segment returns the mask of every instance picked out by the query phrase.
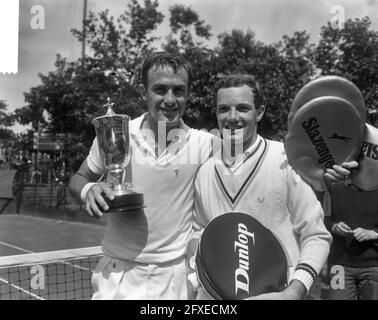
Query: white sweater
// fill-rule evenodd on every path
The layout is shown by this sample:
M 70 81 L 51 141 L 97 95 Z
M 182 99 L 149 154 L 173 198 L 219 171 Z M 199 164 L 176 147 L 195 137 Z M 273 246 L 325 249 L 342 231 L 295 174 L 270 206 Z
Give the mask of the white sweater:
M 297 174 L 289 164 L 282 143 L 266 140 L 258 136 L 257 141 L 244 154 L 244 161 L 232 168 L 227 168 L 217 155 L 207 161 L 199 170 L 195 182 L 195 211 L 194 215 L 195 229 L 201 230 L 216 216 L 229 212 L 241 212 L 249 214 L 273 232 L 280 240 L 287 252 L 289 259 L 289 266 L 290 280 L 298 279 L 309 289 L 313 281 L 319 273 L 327 258 L 332 237 L 323 224 L 324 214 L 322 208 L 310 186 Z

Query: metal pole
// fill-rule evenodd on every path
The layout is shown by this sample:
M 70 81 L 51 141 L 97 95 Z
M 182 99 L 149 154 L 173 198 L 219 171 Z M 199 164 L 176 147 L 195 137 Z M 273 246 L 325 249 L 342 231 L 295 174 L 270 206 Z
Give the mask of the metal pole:
M 40 134 L 40 121 L 38 121 L 37 134 L 37 147 L 36 162 L 36 166 L 35 171 L 39 171 L 39 150 Z
M 85 53 L 85 49 L 86 35 L 85 27 L 84 23 L 86 19 L 87 7 L 87 0 L 84 0 L 83 9 L 83 22 L 82 20 L 83 25 L 82 27 L 83 33 L 82 50 L 82 60 L 84 64 Z
M 51 209 L 52 205 L 53 189 L 53 184 L 51 183 L 51 179 L 49 182 L 50 186 L 50 188 L 49 192 L 50 190 L 49 194 L 50 192 L 49 197 L 49 206 Z

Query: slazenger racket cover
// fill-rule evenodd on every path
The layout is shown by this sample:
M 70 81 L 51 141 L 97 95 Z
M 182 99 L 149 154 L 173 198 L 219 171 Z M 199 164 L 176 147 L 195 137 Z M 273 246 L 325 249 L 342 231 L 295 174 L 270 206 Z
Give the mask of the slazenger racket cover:
M 287 286 L 288 276 L 288 265 L 285 252 L 279 241 L 271 231 L 249 215 L 242 213 L 233 212 L 219 215 L 209 223 L 203 232 L 199 245 L 196 257 L 196 263 L 198 279 L 208 294 L 217 300 L 237 300 L 265 293 L 282 291 Z
M 363 97 L 358 87 L 348 80 L 339 76 L 329 75 L 331 76 L 325 76 L 307 83 L 297 94 L 293 100 L 288 118 L 288 124 L 290 125 L 295 114 L 304 104 L 315 98 L 323 96 L 335 96 L 346 100 L 351 103 L 360 115 L 363 122 L 365 122 L 366 116 L 365 105 Z
M 360 189 L 365 190 L 370 190 L 378 188 L 378 129 L 368 124 L 365 124 L 362 148 L 360 156 L 359 167 L 356 174 L 352 174 L 351 179 L 353 184 Z
M 324 191 L 325 187 L 323 178 L 324 170 L 331 167 L 335 164 L 339 165 L 345 161 L 350 161 L 356 159 L 360 151 L 362 145 L 363 129 L 363 124 L 361 116 L 349 102 L 341 98 L 329 96 L 325 96 L 311 100 L 298 110 L 294 116 L 286 137 L 284 145 L 290 163 L 297 172 L 317 191 Z

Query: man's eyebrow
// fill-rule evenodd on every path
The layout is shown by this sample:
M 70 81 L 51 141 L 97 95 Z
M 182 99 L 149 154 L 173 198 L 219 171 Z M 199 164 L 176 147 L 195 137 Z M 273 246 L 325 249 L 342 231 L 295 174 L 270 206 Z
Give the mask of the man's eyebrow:
M 254 105 L 247 102 L 242 102 L 235 105 L 238 106 L 244 106 L 253 107 Z
M 169 85 L 162 83 L 157 83 L 153 85 L 152 88 L 159 87 L 169 87 Z M 184 88 L 188 87 L 184 84 L 180 84 L 178 85 L 174 85 L 173 88 Z
M 166 87 L 166 85 L 162 84 L 154 84 L 151 88 L 153 89 L 151 90 L 161 89 L 165 89 Z
M 182 84 L 181 85 L 177 85 L 173 87 L 176 88 L 181 88 L 185 89 L 188 87 L 186 85 Z

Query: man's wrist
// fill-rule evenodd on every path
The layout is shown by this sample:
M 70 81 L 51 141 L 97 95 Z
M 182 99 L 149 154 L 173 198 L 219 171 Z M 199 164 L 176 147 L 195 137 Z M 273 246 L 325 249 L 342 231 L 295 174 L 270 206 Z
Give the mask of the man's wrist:
M 81 194 L 80 194 L 82 202 L 85 203 L 86 201 L 86 197 L 89 190 L 93 185 L 97 184 L 98 183 L 90 182 L 86 184 L 85 184 L 82 190 L 81 189 Z
M 286 294 L 287 299 L 292 300 L 301 300 L 306 296 L 307 290 L 305 286 L 300 280 L 294 279 L 293 279 L 288 287 L 285 291 L 285 296 Z
M 298 264 L 292 277 L 291 281 L 297 280 L 299 282 L 304 286 L 305 290 L 305 291 L 304 295 L 309 292 L 311 287 L 313 283 L 316 279 L 318 275 L 314 268 L 312 267 L 308 264 L 304 263 L 299 263 L 301 264 Z

